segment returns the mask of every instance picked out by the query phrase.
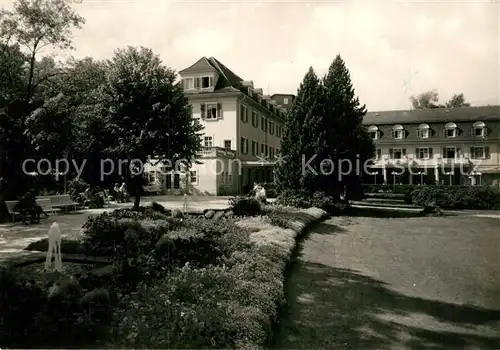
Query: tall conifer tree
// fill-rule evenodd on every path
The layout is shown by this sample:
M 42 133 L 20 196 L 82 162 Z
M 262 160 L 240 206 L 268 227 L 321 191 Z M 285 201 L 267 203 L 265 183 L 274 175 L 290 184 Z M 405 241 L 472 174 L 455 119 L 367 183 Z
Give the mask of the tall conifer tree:
M 312 140 L 316 132 L 314 123 L 314 119 L 320 114 L 320 109 L 322 92 L 322 88 L 319 79 L 311 66 L 298 90 L 294 105 L 287 116 L 284 133 L 281 145 L 281 154 L 282 160 L 278 165 L 276 169 L 276 176 L 277 188 L 279 192 L 290 190 L 305 195 L 313 190 L 314 186 L 314 177 L 311 173 L 302 171 L 303 156 L 307 160 L 315 154 L 315 145 Z
M 366 106 L 360 104 L 352 84 L 349 72 L 341 56 L 337 54 L 322 82 L 324 89 L 324 114 L 322 132 L 326 131 L 330 135 L 329 140 L 330 157 L 334 160 L 336 167 L 335 176 L 337 181 L 331 181 L 329 185 L 334 185 L 333 194 L 337 195 L 343 191 L 343 186 L 347 187 L 349 197 L 353 197 L 360 193 L 361 177 L 364 170 L 363 163 L 374 156 L 374 145 L 362 123 L 366 110 Z M 343 172 L 342 176 L 338 176 L 339 170 Z

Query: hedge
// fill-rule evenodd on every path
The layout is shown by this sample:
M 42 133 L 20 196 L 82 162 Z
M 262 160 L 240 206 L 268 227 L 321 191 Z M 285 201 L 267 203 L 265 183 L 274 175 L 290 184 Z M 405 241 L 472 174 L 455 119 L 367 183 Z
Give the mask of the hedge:
M 405 195 L 411 199 L 411 203 L 421 206 L 425 206 L 434 203 L 442 208 L 451 209 L 496 209 L 500 208 L 500 191 L 497 187 L 483 186 L 453 186 L 431 185 L 420 186 L 412 185 L 364 185 L 365 195 L 369 193 L 374 194 L 378 196 L 386 194 L 388 198 L 392 195 Z M 379 191 L 390 192 L 388 193 L 379 193 Z

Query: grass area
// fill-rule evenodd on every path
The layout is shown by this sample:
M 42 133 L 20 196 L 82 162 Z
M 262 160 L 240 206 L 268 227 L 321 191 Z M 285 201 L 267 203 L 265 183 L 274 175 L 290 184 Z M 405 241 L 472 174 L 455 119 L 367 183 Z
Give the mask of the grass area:
M 500 302 L 500 272 L 497 262 L 499 240 L 498 229 L 499 221 L 491 218 L 464 217 L 405 218 L 377 218 L 347 217 L 333 218 L 318 226 L 301 245 L 285 285 L 289 307 L 283 316 L 274 340 L 274 348 L 315 349 L 435 348 L 445 349 L 470 348 L 499 348 Z

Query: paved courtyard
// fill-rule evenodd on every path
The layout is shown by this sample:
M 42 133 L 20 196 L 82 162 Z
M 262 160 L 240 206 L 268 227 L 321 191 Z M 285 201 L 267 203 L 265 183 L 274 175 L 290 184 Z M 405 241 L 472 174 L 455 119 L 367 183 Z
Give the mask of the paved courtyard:
M 51 216 L 47 219 L 42 219 L 40 224 L 34 225 L 24 225 L 18 222 L 14 223 L 6 223 L 0 224 L 0 262 L 8 257 L 13 256 L 25 255 L 31 253 L 23 250 L 30 243 L 46 237 L 51 224 L 55 221 L 59 223 L 62 235 L 66 237 L 76 238 L 82 234 L 82 226 L 87 220 L 89 216 L 96 215 L 119 208 L 131 208 L 133 204 L 129 203 L 119 204 L 113 203 L 102 209 L 88 209 L 75 212 Z M 188 196 L 188 211 L 202 211 L 206 209 L 225 209 L 229 207 L 228 202 L 228 197 L 196 197 Z M 169 209 L 182 209 L 184 202 L 183 197 L 165 196 L 156 196 L 154 197 L 144 197 L 141 201 L 141 205 L 148 205 L 154 201 Z

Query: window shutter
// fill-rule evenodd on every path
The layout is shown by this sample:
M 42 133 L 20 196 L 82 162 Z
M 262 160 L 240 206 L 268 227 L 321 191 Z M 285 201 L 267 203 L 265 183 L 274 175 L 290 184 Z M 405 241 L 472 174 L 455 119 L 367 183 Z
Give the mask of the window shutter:
M 377 158 L 378 159 L 382 158 L 381 157 L 381 149 L 378 149 L 376 150 Z
M 213 77 L 209 77 L 209 86 L 212 87 L 213 87 L 213 82 L 214 84 Z
M 415 153 L 417 159 L 419 159 L 420 154 L 419 153 L 419 148 L 416 148 Z
M 201 116 L 202 119 L 206 118 L 205 117 L 205 105 L 203 102 L 200 106 Z
M 446 147 L 442 147 L 442 158 L 446 158 Z
M 484 137 L 488 136 L 489 132 L 489 128 L 488 127 L 484 127 L 483 130 L 483 137 Z
M 433 157 L 433 148 L 429 148 L 429 158 L 432 159 Z
M 421 138 L 421 130 L 419 129 L 417 129 L 417 137 L 420 138 Z
M 392 138 L 395 138 L 395 132 L 393 129 L 391 132 Z
M 391 147 L 389 150 L 389 154 L 391 159 L 393 158 L 393 150 Z
M 474 153 L 474 147 L 470 147 L 470 159 L 474 159 L 475 154 Z
M 249 112 L 248 108 L 245 108 L 245 119 L 248 123 L 249 114 Z
M 217 105 L 217 115 L 218 119 L 222 119 L 222 105 L 223 104 L 219 103 Z
M 403 138 L 406 138 L 408 134 L 407 130 L 402 130 L 403 136 Z
M 490 152 L 489 147 L 485 147 L 484 150 L 485 154 L 485 158 L 488 159 L 490 159 Z
M 403 148 L 402 151 L 402 155 L 405 156 L 406 156 L 406 148 Z

